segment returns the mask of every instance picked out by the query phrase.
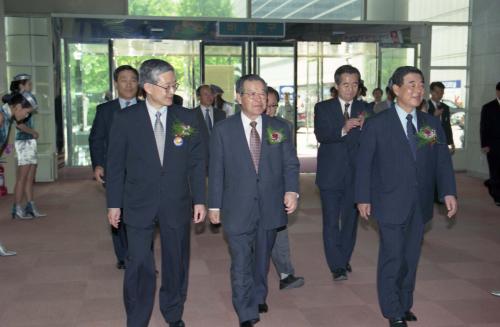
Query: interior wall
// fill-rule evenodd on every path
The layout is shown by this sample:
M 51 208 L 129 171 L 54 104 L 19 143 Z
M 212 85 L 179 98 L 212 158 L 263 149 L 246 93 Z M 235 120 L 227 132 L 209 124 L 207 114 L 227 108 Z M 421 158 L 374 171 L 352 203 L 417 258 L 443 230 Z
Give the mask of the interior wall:
M 500 12 L 500 1 L 471 1 L 472 7 L 472 16 L 471 39 L 470 45 L 471 49 L 470 63 L 469 92 L 469 114 L 466 133 L 467 170 L 472 174 L 483 176 L 487 176 L 488 172 L 487 162 L 485 156 L 481 153 L 479 133 L 480 114 L 482 106 L 495 98 L 495 89 L 496 83 L 500 81 L 500 43 L 492 40 L 500 40 L 500 20 L 498 20 L 498 12 Z
M 26 16 L 28 14 L 46 14 L 57 13 L 80 14 L 99 15 L 103 14 L 112 15 L 127 15 L 128 0 L 69 0 L 25 0 L 21 1 L 15 0 L 1 0 L 5 2 L 5 13 L 8 15 L 22 14 Z

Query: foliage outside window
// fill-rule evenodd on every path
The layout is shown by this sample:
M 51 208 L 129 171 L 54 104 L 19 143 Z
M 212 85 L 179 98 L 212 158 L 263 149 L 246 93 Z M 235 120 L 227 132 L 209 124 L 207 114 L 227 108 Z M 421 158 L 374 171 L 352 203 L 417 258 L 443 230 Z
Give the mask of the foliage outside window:
M 165 16 L 196 17 L 245 17 L 246 13 L 246 1 L 230 0 L 149 0 L 128 0 L 128 9 L 129 15 L 144 16 Z

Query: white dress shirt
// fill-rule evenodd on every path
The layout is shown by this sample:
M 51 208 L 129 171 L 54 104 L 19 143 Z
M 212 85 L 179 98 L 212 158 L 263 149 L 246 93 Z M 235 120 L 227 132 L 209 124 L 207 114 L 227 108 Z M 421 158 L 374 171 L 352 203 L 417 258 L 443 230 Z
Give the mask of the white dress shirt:
M 408 113 L 405 111 L 396 103 L 395 107 L 399 118 L 404 130 L 406 135 L 408 136 L 407 127 L 407 118 Z M 416 131 L 418 132 L 417 123 L 417 116 L 415 108 L 413 108 L 413 109 L 410 113 L 413 117 L 412 122 L 414 126 Z
M 344 116 L 345 104 L 345 103 L 349 103 L 349 105 L 348 109 L 349 117 L 351 117 L 351 113 L 352 105 L 353 101 L 347 102 L 342 99 L 339 96 L 338 99 L 340 101 L 342 113 Z M 341 136 L 343 137 L 347 135 L 342 126 L 341 131 Z
M 206 121 L 206 111 L 208 108 L 209 112 L 209 115 L 211 120 L 212 126 L 213 128 L 214 124 L 214 111 L 212 106 L 206 107 L 200 104 L 200 106 L 203 116 L 204 120 Z
M 253 121 L 250 119 L 242 112 L 241 117 L 244 129 L 247 142 L 249 147 L 250 147 L 250 135 L 252 128 L 249 124 Z M 257 122 L 256 129 L 259 135 L 261 141 L 262 143 L 262 116 L 258 116 L 256 120 L 255 121 Z
M 135 97 L 131 99 L 127 100 L 124 99 L 119 97 L 120 108 L 123 109 L 129 106 L 133 105 L 137 103 L 137 99 Z M 128 104 L 127 106 L 127 102 L 129 102 Z
M 167 110 L 167 107 L 165 106 L 158 109 L 154 108 L 146 99 L 146 104 L 148 112 L 151 122 L 153 130 L 154 131 L 155 124 L 156 118 L 156 114 L 159 110 L 162 113 L 160 117 L 160 120 L 166 133 Z

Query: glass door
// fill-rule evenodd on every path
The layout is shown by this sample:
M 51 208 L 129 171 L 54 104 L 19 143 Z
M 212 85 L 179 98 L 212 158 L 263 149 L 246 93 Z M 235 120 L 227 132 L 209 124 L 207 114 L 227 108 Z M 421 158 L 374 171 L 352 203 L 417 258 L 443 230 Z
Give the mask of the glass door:
M 108 43 L 101 44 L 91 43 L 82 43 L 64 42 L 63 52 L 64 64 L 64 86 L 63 84 L 66 130 L 66 161 L 69 166 L 87 166 L 91 164 L 88 142 L 89 133 L 95 116 L 96 106 L 105 101 L 106 95 L 109 91 L 110 72 L 109 65 L 109 50 Z
M 245 56 L 245 42 L 227 42 L 223 43 L 205 42 L 200 42 L 201 64 L 201 83 L 206 84 L 214 84 L 220 87 L 224 92 L 223 98 L 228 102 L 235 104 L 235 92 L 234 92 L 236 80 L 246 73 Z
M 412 66 L 417 66 L 417 45 L 410 45 L 406 47 L 393 47 L 379 44 L 379 85 L 383 90 L 387 86 L 389 78 L 391 77 L 396 68 L 407 65 Z
M 267 84 L 277 90 L 280 95 L 278 106 L 277 115 L 278 116 L 287 120 L 295 127 L 293 134 L 305 125 L 305 114 L 304 110 L 297 110 L 297 105 L 299 102 L 297 95 L 297 77 L 296 43 L 280 43 L 254 42 L 254 54 L 253 61 L 254 72 L 262 77 L 267 83 Z

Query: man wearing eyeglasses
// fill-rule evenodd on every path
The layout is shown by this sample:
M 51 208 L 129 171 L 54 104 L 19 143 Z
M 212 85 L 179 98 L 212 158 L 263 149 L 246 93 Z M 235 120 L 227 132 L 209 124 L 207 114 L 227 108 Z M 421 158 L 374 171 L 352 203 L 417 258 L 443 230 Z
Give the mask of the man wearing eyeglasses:
M 107 169 L 107 198 L 109 223 L 115 228 L 124 223 L 127 229 L 128 253 L 124 281 L 124 298 L 128 327 L 147 327 L 153 310 L 156 285 L 156 275 L 152 245 L 156 224 L 160 231 L 162 264 L 161 269 L 160 310 L 170 327 L 185 327 L 182 318 L 187 289 L 189 254 L 190 216 L 196 224 L 205 219 L 205 149 L 200 137 L 198 120 L 194 111 L 173 104 L 174 91 L 178 88 L 174 68 L 163 60 L 153 59 L 143 62 L 140 68 L 139 81 L 146 93 L 146 100 L 116 114 L 109 138 Z M 121 221 L 119 208 L 123 208 L 123 221 Z
M 288 124 L 263 114 L 266 109 L 267 97 L 267 86 L 264 80 L 257 75 L 245 75 L 236 82 L 237 101 L 241 104 L 241 112 L 234 115 L 217 124 L 214 128 L 210 140 L 209 193 L 209 217 L 212 224 L 221 222 L 227 237 L 231 258 L 231 273 L 232 301 L 239 319 L 240 326 L 249 327 L 259 320 L 259 314 L 267 312 L 267 278 L 270 254 L 276 237 L 277 229 L 287 225 L 287 214 L 293 213 L 297 207 L 299 187 L 299 164 Z

